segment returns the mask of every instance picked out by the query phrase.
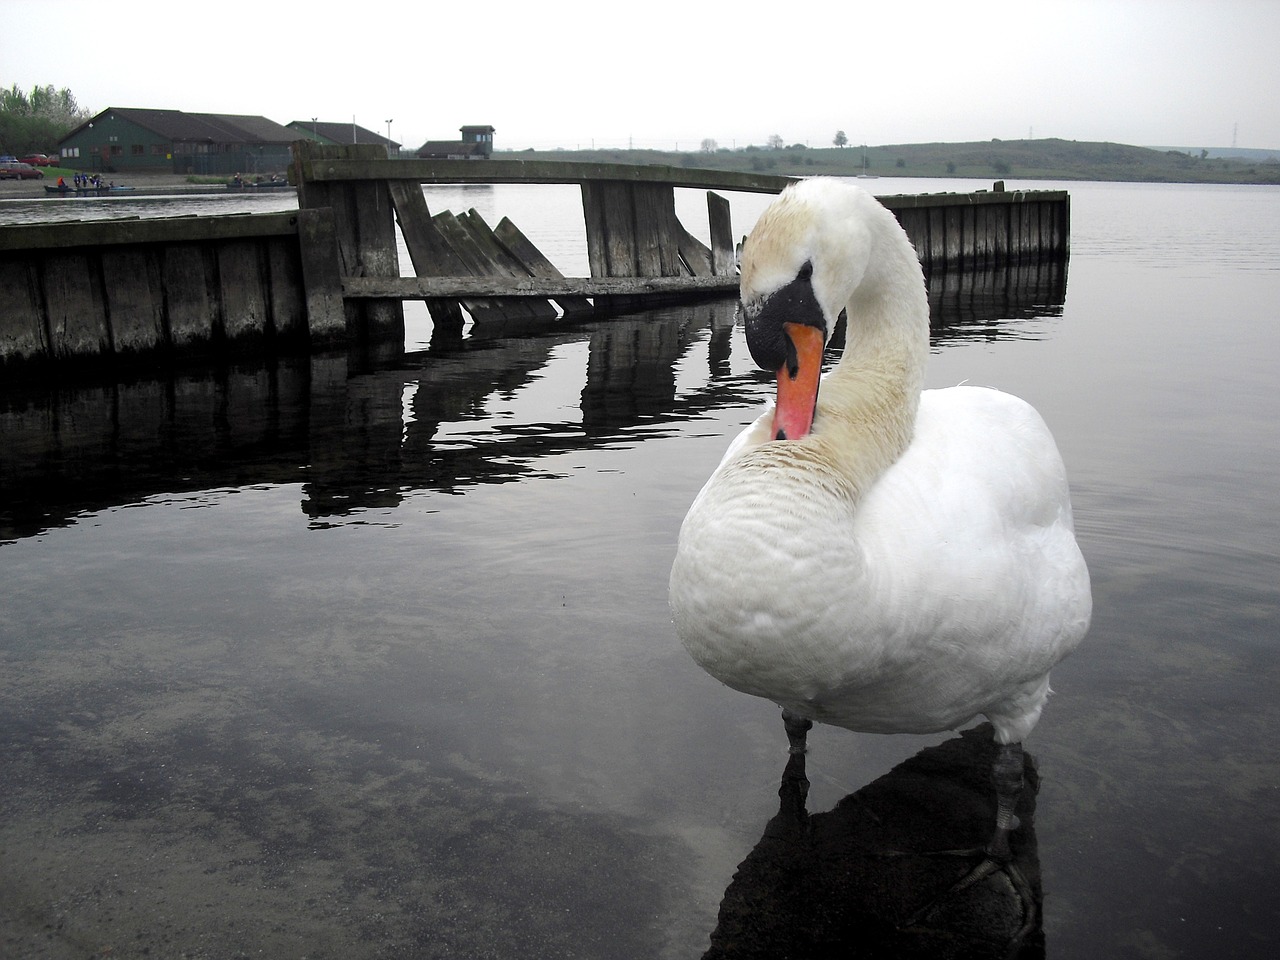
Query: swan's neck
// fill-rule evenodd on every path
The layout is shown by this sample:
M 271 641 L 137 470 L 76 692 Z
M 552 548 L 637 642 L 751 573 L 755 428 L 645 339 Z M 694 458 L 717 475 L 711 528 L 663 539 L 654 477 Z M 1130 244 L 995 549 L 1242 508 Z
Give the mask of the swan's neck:
M 841 359 L 821 383 L 812 437 L 838 472 L 846 476 L 859 495 L 905 451 L 912 439 L 928 353 L 928 305 L 918 265 L 908 244 L 906 254 L 910 261 L 889 262 L 890 269 L 865 277 L 847 305 L 846 344 Z
M 795 440 L 775 440 L 768 416 L 742 446 L 739 462 L 745 474 L 739 478 L 723 477 L 723 486 L 731 489 L 739 479 L 748 484 L 757 468 L 773 473 L 766 489 L 783 486 L 841 491 L 829 502 L 857 501 L 911 444 L 928 354 L 928 299 L 916 251 L 890 212 L 865 195 L 840 192 L 816 215 L 804 197 L 795 194 L 752 234 L 753 258 L 744 260 L 743 291 L 761 286 L 761 264 L 790 261 L 784 251 L 797 244 L 804 250 L 812 270 L 813 290 L 830 326 L 843 305 L 846 312 L 846 344 L 840 361 L 821 381 L 811 433 Z M 813 182 L 809 192 L 832 189 Z
M 799 495 L 794 505 L 806 502 L 841 511 L 854 511 L 865 493 L 911 444 L 919 402 L 927 344 L 927 321 L 926 317 L 923 349 L 914 337 L 875 333 L 865 328 L 847 344 L 841 360 L 822 380 L 812 432 L 798 440 L 771 440 L 768 434 L 772 415 L 764 417 L 755 440 L 719 480 L 718 496 L 730 501 L 753 487 L 758 470 L 769 473 L 772 489 L 790 488 Z

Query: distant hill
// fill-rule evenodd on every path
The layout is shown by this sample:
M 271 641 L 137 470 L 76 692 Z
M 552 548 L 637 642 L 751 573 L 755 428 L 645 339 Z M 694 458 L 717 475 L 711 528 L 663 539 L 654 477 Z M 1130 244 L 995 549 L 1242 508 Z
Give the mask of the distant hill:
M 987 179 L 1024 179 L 1280 184 L 1280 160 L 1245 157 L 1192 154 L 1180 148 L 1156 149 L 1106 142 L 1034 139 L 952 143 L 931 143 L 870 146 L 865 149 L 865 171 L 871 175 L 905 177 L 957 177 Z M 776 149 L 751 146 L 735 150 L 721 149 L 693 152 L 672 152 L 649 150 L 601 150 L 511 151 L 511 156 L 595 162 L 655 164 L 790 175 L 827 175 L 853 176 L 864 172 L 864 149 L 860 146 L 815 148 L 797 144 Z
M 1251 161 L 1265 161 L 1280 162 L 1280 149 L 1270 149 L 1223 147 L 1198 148 L 1171 146 L 1152 146 L 1149 148 L 1159 151 L 1176 151 L 1198 156 L 1203 152 L 1207 158 L 1224 158 Z

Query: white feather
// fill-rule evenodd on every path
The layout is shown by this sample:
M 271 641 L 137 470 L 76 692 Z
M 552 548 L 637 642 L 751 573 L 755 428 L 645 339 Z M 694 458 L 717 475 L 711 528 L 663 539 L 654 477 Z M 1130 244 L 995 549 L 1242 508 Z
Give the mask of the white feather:
M 734 689 L 767 698 L 812 720 L 870 732 L 929 732 L 958 727 L 979 713 L 990 717 L 1000 743 L 1019 742 L 1031 731 L 1048 696 L 1048 671 L 1081 641 L 1089 624 L 1091 605 L 1088 572 L 1074 538 L 1065 469 L 1050 432 L 1032 406 L 1010 395 L 974 386 L 920 391 L 927 350 L 927 302 L 915 253 L 891 215 L 860 189 L 835 181 L 813 180 L 789 189 L 762 218 L 743 250 L 743 304 L 758 302 L 812 261 L 814 289 L 831 326 L 842 307 L 848 310 L 848 340 L 842 360 L 823 380 L 812 434 L 800 440 L 771 441 L 772 408 L 739 435 L 695 501 L 682 527 L 669 588 L 677 632 L 695 661 Z

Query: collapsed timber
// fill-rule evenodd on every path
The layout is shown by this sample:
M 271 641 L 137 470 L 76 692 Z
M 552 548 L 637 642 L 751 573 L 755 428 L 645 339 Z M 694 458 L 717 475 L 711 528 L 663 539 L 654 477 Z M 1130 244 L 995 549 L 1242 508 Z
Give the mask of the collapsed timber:
M 161 357 L 308 354 L 344 347 L 404 349 L 404 300 L 424 300 L 436 331 L 459 337 L 468 316 L 477 326 L 611 315 L 666 301 L 731 296 L 737 287 L 730 203 L 716 191 L 778 193 L 791 178 L 674 168 L 507 160 L 469 161 L 387 160 L 376 146 L 324 147 L 303 141 L 295 145 L 293 178 L 300 208 L 294 213 L 26 225 L 0 228 L 0 363 L 5 371 Z M 1015 192 L 996 189 L 969 194 L 881 197 L 902 222 L 930 275 L 1067 262 L 1070 200 L 1062 191 Z M 581 187 L 590 277 L 565 277 L 507 218 L 491 228 L 477 213 L 430 212 L 422 188 L 423 183 L 570 183 Z M 675 215 L 676 188 L 707 189 L 709 247 L 688 231 Z M 402 276 L 396 240 L 397 225 L 408 249 L 414 276 Z

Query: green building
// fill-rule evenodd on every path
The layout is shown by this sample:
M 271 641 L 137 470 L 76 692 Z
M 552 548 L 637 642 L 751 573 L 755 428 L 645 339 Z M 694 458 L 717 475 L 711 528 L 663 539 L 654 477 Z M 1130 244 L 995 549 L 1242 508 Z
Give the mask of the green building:
M 395 158 L 399 156 L 401 144 L 352 122 L 338 122 L 322 121 L 316 120 L 294 120 L 287 125 L 295 134 L 295 139 L 309 139 L 325 145 L 378 144 L 385 146 L 389 158 Z
M 82 124 L 61 140 L 58 148 L 64 166 L 91 172 L 148 171 L 232 176 L 235 172 L 247 176 L 286 171 L 291 161 L 290 144 L 299 137 L 297 132 L 260 116 L 188 113 L 174 110 L 123 108 L 108 108 Z

